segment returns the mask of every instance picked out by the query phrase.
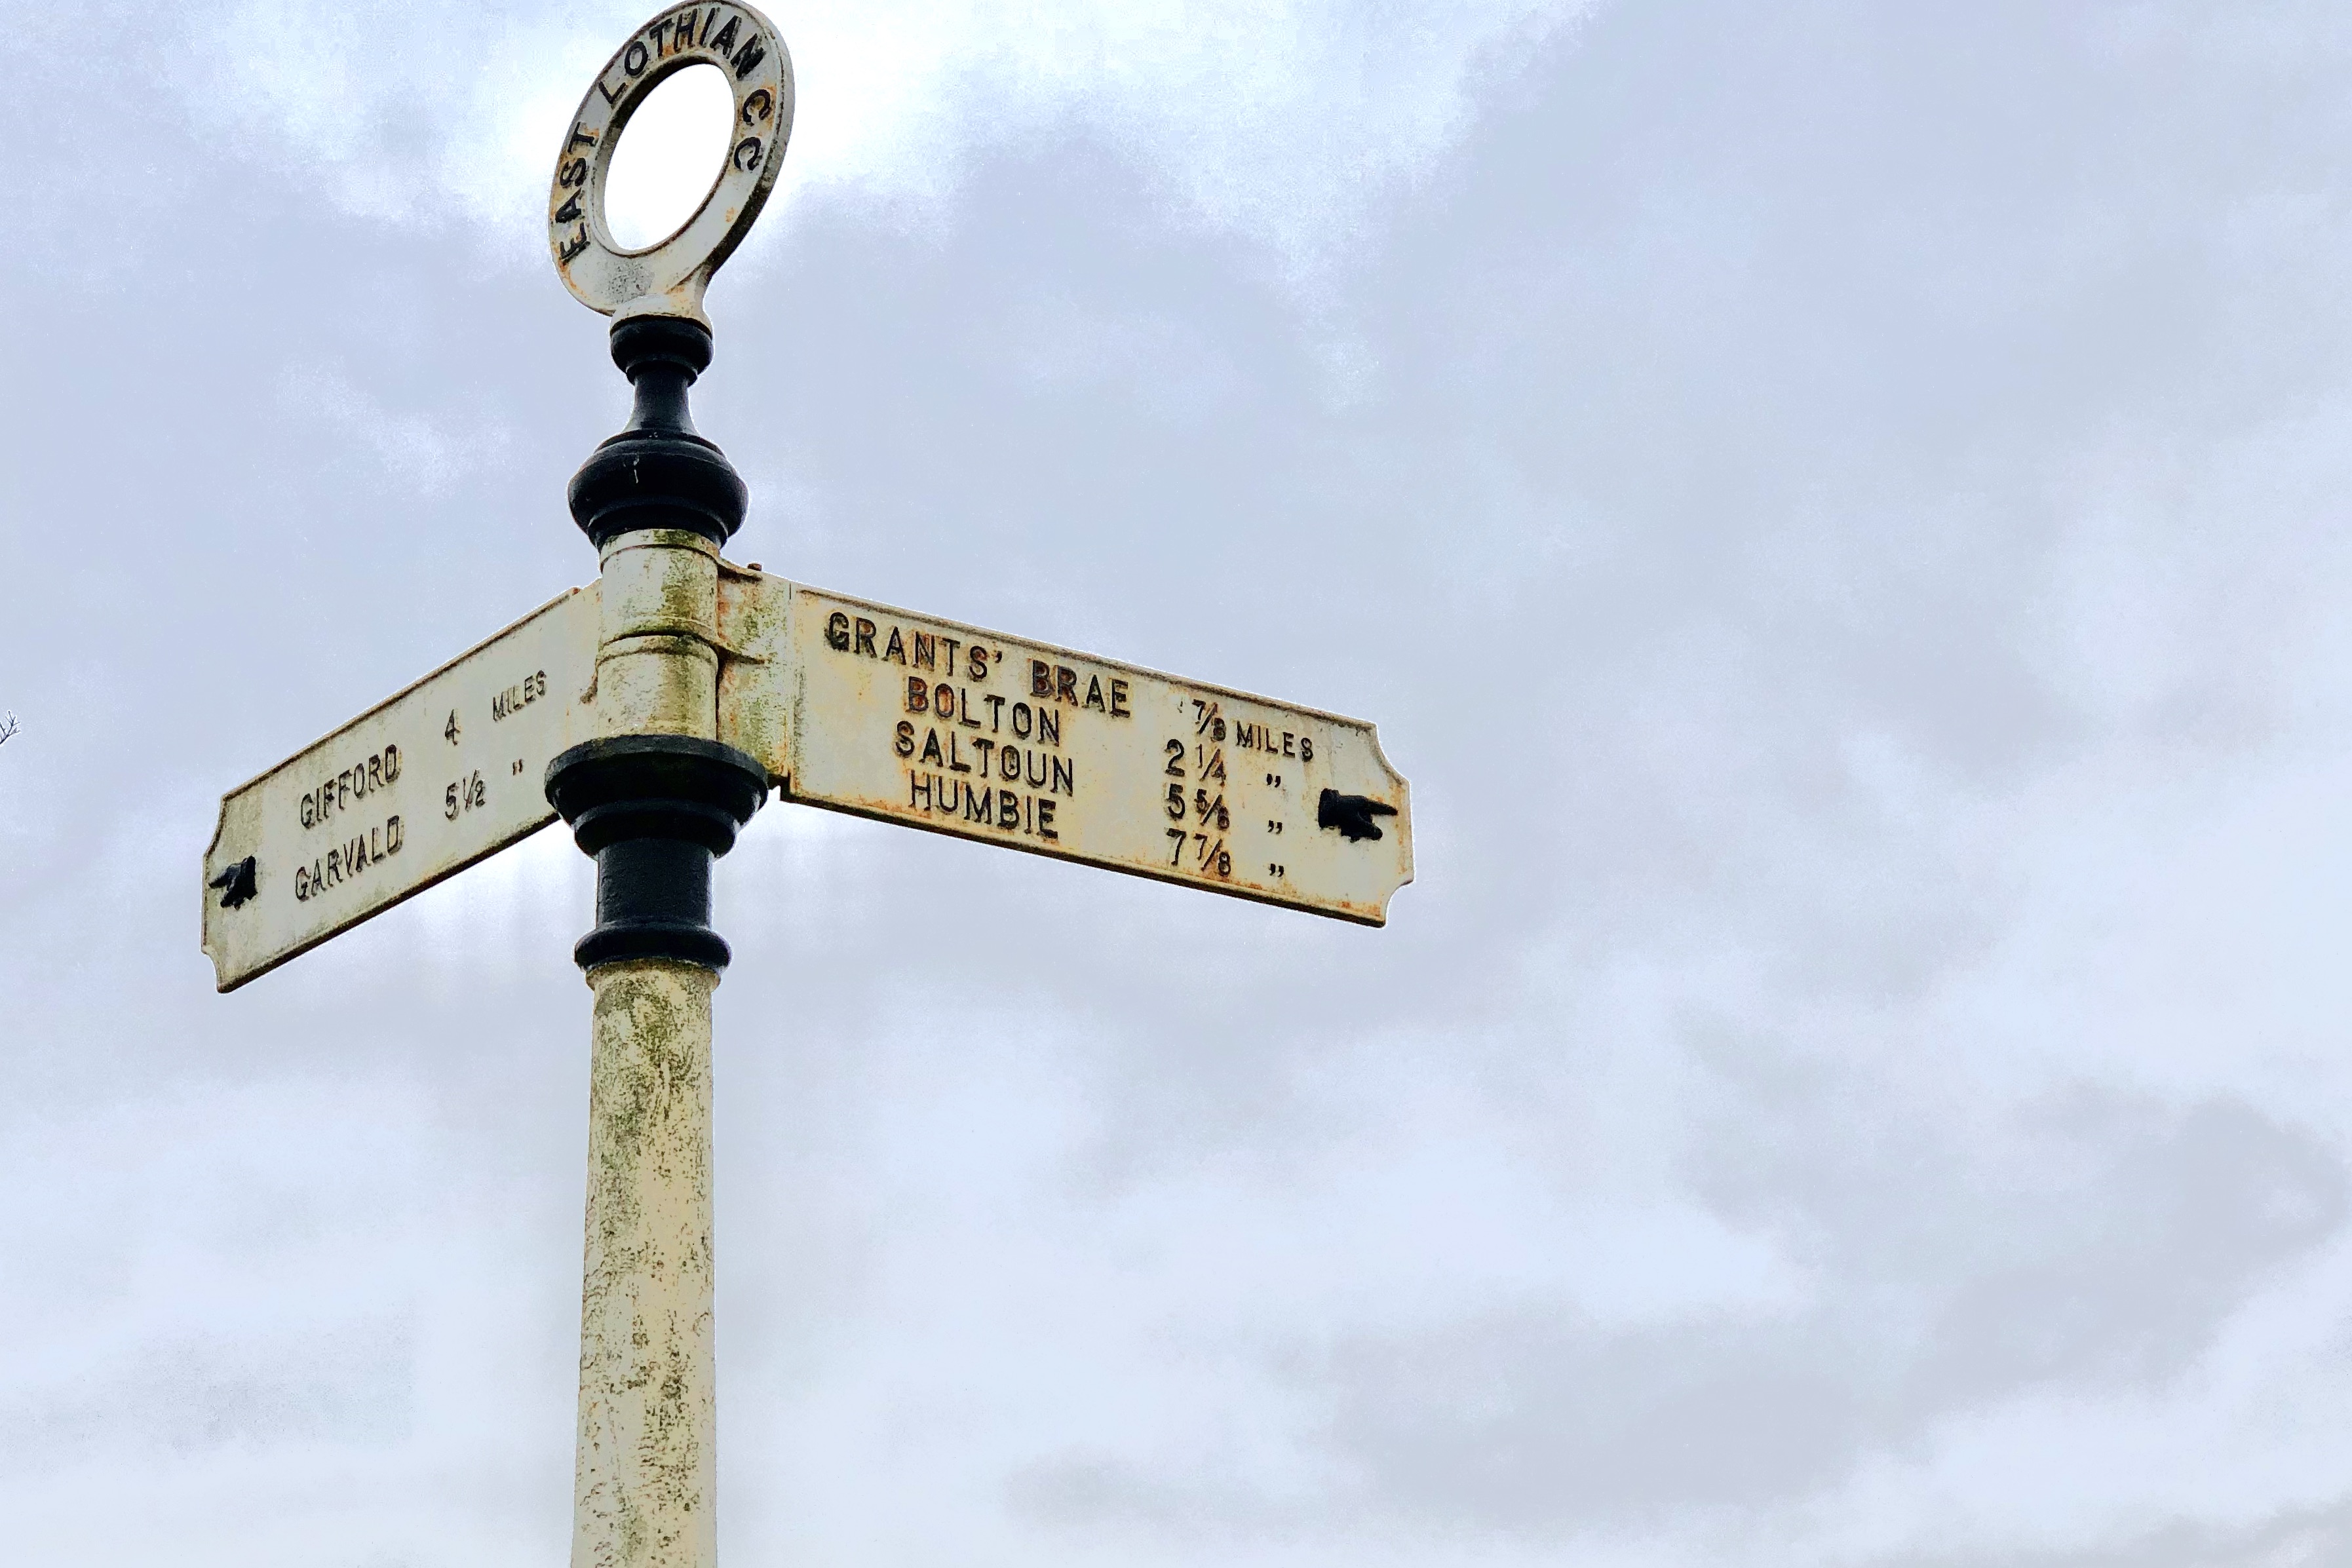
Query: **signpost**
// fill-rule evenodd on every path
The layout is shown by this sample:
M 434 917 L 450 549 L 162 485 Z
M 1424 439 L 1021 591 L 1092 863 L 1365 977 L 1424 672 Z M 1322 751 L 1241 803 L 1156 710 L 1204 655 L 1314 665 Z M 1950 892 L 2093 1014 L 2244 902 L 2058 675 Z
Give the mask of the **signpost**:
M 794 83 L 784 42 L 751 6 L 723 2 L 671 8 L 636 30 L 600 71 L 565 132 L 549 198 L 549 248 L 566 287 L 612 321 L 611 352 L 635 390 L 631 421 L 583 464 L 567 492 L 574 519 L 598 550 L 601 572 L 226 798 L 204 867 L 203 946 L 226 992 L 562 817 L 598 867 L 597 925 L 573 948 L 593 994 L 590 1124 L 573 1568 L 706 1568 L 715 1560 L 709 1094 L 710 998 L 730 952 L 709 924 L 711 867 L 773 788 L 779 798 L 1374 925 L 1412 871 L 1409 793 L 1366 723 L 793 583 L 724 561 L 749 494 L 722 452 L 693 430 L 688 391 L 711 357 L 704 290 L 772 190 L 792 125 Z M 694 217 L 656 246 L 622 251 L 604 218 L 604 180 L 626 121 L 661 79 L 698 65 L 724 72 L 735 111 L 727 162 Z

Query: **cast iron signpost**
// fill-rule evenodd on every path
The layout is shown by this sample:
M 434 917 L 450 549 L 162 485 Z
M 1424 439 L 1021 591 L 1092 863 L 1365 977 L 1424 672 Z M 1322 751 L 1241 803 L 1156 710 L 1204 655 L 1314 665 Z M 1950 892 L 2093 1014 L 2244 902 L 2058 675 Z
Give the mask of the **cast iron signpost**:
M 571 480 L 571 511 L 599 553 L 600 573 L 226 798 L 204 868 L 204 947 L 226 992 L 562 817 L 598 867 L 597 923 L 573 950 L 592 991 L 591 1131 L 575 1500 L 574 1568 L 709 1564 L 714 1559 L 709 1114 L 710 997 L 730 950 L 709 925 L 711 865 L 772 790 L 788 800 L 1376 925 L 1412 870 L 1407 792 L 1368 724 L 791 582 L 723 559 L 749 497 L 726 455 L 693 430 L 687 392 L 712 353 L 703 291 L 773 189 L 793 120 L 793 78 L 783 40 L 756 9 L 718 3 L 671 8 L 635 32 L 598 75 L 565 132 L 548 203 L 550 251 L 568 288 L 612 321 L 612 354 L 634 387 L 634 413 Z M 698 63 L 723 71 L 734 100 L 727 161 L 695 215 L 659 245 L 624 251 L 604 223 L 604 177 L 627 120 L 662 78 Z

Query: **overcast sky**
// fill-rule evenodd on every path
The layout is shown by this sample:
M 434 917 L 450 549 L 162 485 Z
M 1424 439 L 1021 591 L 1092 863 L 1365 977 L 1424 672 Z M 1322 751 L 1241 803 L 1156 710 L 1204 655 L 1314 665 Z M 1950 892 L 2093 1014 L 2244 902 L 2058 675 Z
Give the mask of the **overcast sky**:
M 2352 965 L 2344 955 L 2352 880 L 2352 8 L 2321 0 L 2048 4 L 846 0 L 770 7 L 797 60 L 800 114 L 777 201 L 710 293 L 719 354 L 696 405 L 754 496 L 731 554 L 795 579 L 1370 718 L 1412 789 L 1419 875 L 1376 932 L 793 807 L 766 810 L 720 869 L 717 1075 L 720 1542 L 731 1563 L 1420 1568 L 2278 1568 L 2352 1561 Z M 220 794 L 595 569 L 562 486 L 626 407 L 603 335 L 547 263 L 539 204 L 567 113 L 645 3 L 97 5 L 4 7 L 15 62 L 0 101 L 0 706 L 21 719 L 0 777 L 0 1495 L 11 1564 L 423 1568 L 562 1562 L 569 1541 L 590 999 L 568 953 L 591 919 L 592 868 L 548 832 L 225 998 L 197 946 L 198 870 Z

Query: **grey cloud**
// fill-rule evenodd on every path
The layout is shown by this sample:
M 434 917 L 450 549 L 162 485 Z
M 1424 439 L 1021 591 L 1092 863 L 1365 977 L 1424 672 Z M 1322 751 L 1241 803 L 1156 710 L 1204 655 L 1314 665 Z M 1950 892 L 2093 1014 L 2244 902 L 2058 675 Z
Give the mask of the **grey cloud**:
M 1905 11 L 1824 4 L 1605 7 L 1569 35 L 1482 57 L 1460 135 L 1313 268 L 1171 199 L 1169 169 L 1112 116 L 1055 112 L 985 129 L 924 225 L 847 188 L 809 193 L 713 291 L 720 351 L 696 408 L 755 488 L 739 555 L 796 577 L 1370 716 L 1415 790 L 1421 877 L 1372 934 L 863 824 L 769 814 L 721 869 L 721 923 L 739 956 L 719 998 L 721 1412 L 729 1555 L 991 1561 L 2260 1563 L 2326 1561 L 2342 1535 L 2343 1431 L 2289 1412 L 2280 1390 L 2326 1385 L 2341 1345 L 2240 1333 L 2261 1314 L 2330 1322 L 2345 1198 L 2339 921 L 2345 474 L 2342 18 L 2310 4 Z M 562 1550 L 579 1246 L 584 869 L 566 844 L 539 840 L 224 1000 L 195 950 L 193 870 L 220 792 L 594 568 L 562 508 L 562 483 L 623 408 L 595 322 L 456 209 L 363 216 L 283 143 L 223 139 L 168 107 L 127 174 L 102 134 L 119 67 L 70 50 L 0 104 L 16 313 L 0 411 L 0 700 L 26 727 L 0 755 L 1 1170 L 37 1197 L 0 1213 L 1 1293 L 13 1507 L 94 1521 L 30 1560 L 496 1561 Z M 1727 1278 L 1734 1246 L 1767 1257 L 1772 1289 L 1602 1291 L 1592 1225 L 1688 1214 L 1659 1270 Z M 1997 1416 L 2080 1464 L 2042 1514 L 1950 1455 L 1956 1431 Z M 96 15 L 123 37 L 177 37 L 129 7 Z M 169 1140 L 119 1111 L 181 1105 Z M 399 1486 L 334 1469 L 346 1443 Z

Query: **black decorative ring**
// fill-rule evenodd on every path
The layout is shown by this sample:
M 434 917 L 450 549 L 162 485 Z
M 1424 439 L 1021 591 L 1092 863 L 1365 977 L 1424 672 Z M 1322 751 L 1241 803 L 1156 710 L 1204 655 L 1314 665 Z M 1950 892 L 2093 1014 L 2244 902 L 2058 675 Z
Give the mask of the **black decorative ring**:
M 723 970 L 730 950 L 709 925 L 711 861 L 730 850 L 738 831 L 766 798 L 765 772 L 750 755 L 716 742 L 686 737 L 643 735 L 593 740 L 568 749 L 549 763 L 546 794 L 598 865 L 597 925 L 574 946 L 574 961 L 583 968 L 629 958 L 666 958 Z

